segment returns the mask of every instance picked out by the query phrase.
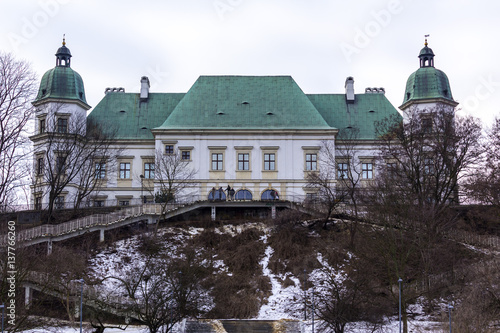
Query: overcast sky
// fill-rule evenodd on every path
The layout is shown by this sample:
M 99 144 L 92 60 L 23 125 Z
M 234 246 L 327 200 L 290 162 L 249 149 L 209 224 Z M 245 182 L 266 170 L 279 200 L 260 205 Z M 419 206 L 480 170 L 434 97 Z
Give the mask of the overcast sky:
M 63 33 L 73 56 L 71 66 L 83 77 L 88 103 L 94 107 L 103 98 L 105 87 L 124 87 L 126 92 L 139 92 L 141 76 L 146 75 L 151 80 L 151 92 L 186 92 L 200 75 L 291 75 L 305 93 L 343 93 L 346 76 L 354 76 L 356 93 L 362 93 L 366 87 L 385 87 L 388 99 L 397 107 L 402 104 L 406 80 L 419 66 L 417 55 L 424 44 L 424 35 L 430 34 L 428 41 L 435 54 L 435 67 L 448 74 L 454 99 L 460 103 L 461 112 L 478 116 L 488 125 L 500 112 L 500 58 L 498 33 L 500 29 L 500 2 L 476 0 L 361 0 L 345 1 L 329 0 L 186 0 L 182 1 L 154 0 L 0 0 L 0 50 L 14 53 L 16 57 L 31 62 L 39 77 L 55 66 L 55 52 L 61 45 Z

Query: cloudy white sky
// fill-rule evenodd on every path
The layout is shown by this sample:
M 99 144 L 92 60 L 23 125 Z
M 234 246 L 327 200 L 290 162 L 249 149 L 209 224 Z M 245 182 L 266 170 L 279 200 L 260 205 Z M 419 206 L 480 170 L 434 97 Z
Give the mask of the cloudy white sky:
M 305 93 L 343 93 L 346 76 L 354 76 L 356 93 L 364 92 L 365 87 L 384 87 L 388 98 L 397 107 L 402 103 L 406 79 L 419 65 L 417 56 L 424 43 L 424 34 L 430 34 L 428 41 L 435 54 L 435 66 L 448 74 L 454 99 L 461 103 L 462 112 L 479 116 L 487 124 L 500 113 L 500 45 L 498 41 L 500 2 L 477 0 L 356 0 L 352 1 L 324 0 L 119 0 L 0 0 L 0 50 L 13 53 L 19 58 L 29 61 L 39 76 L 55 65 L 55 52 L 61 44 L 63 34 L 72 53 L 72 66 L 84 79 L 88 103 L 93 107 L 103 98 L 105 87 L 124 87 L 127 92 L 138 92 L 140 77 L 146 75 L 151 79 L 151 92 L 186 92 L 200 75 L 291 75 Z

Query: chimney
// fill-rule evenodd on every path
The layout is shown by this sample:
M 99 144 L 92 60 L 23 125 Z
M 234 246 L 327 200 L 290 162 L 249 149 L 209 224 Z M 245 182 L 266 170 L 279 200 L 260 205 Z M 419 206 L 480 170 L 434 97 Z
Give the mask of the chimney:
M 347 103 L 354 103 L 355 99 L 354 88 L 354 81 L 353 77 L 347 77 L 345 84 L 346 95 L 346 99 Z
M 150 84 L 148 77 L 144 76 L 141 79 L 141 84 L 140 97 L 141 101 L 145 101 L 148 99 Z

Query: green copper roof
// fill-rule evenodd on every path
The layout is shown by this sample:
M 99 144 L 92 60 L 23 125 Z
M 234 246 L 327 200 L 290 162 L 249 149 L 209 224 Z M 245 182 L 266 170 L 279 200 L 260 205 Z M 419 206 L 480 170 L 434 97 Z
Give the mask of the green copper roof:
M 454 101 L 451 93 L 451 89 L 446 74 L 442 71 L 433 67 L 422 67 L 410 75 L 407 81 L 403 105 L 404 104 L 410 101 L 419 100 L 442 98 L 450 101 Z
M 56 66 L 56 67 L 47 71 L 42 78 L 37 96 L 34 102 L 38 102 L 48 98 L 61 99 L 77 100 L 87 104 L 85 94 L 83 81 L 80 75 L 70 67 L 64 67 Z
M 398 111 L 389 101 L 384 94 L 378 93 L 356 94 L 354 103 L 346 103 L 346 98 L 345 94 L 307 94 L 308 97 L 330 126 L 341 130 L 350 127 L 355 127 L 359 129 L 359 139 L 368 140 L 373 140 L 377 139 L 375 132 L 375 125 L 374 123 L 392 115 L 399 115 Z
M 311 102 L 290 76 L 200 76 L 176 107 L 172 113 L 158 129 L 331 129 Z
M 89 122 L 95 122 L 99 124 L 117 139 L 152 139 L 154 138 L 150 130 L 161 125 L 169 115 L 185 94 L 183 93 L 150 93 L 147 102 L 140 102 L 140 93 L 109 92 L 92 111 L 88 117 Z
M 228 130 L 239 129 L 268 130 L 281 129 L 301 130 L 318 129 L 342 129 L 350 126 L 359 128 L 360 132 L 359 139 L 371 140 L 376 139 L 374 126 L 374 122 L 395 114 L 399 114 L 383 94 L 357 94 L 353 103 L 347 103 L 345 94 L 304 94 L 290 76 L 201 76 L 187 93 L 150 93 L 147 101 L 141 101 L 139 93 L 109 92 L 88 116 L 89 125 L 95 122 L 100 124 L 118 139 L 154 139 L 151 129 L 161 130 L 218 129 Z

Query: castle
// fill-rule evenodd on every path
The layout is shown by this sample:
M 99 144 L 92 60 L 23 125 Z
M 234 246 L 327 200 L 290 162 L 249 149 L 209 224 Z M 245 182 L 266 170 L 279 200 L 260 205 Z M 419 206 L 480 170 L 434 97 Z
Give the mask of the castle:
M 82 175 L 72 178 L 67 174 L 71 163 L 88 163 L 77 172 L 86 172 L 95 186 L 86 199 L 91 205 L 128 205 L 154 200 L 154 195 L 160 191 L 162 182 L 158 161 L 163 156 L 177 156 L 184 173 L 190 174 L 186 185 L 176 195 L 201 199 L 225 199 L 227 192 L 218 194 L 212 189 L 231 187 L 234 191 L 234 200 L 265 200 L 277 197 L 286 200 L 302 200 L 315 194 L 306 179 L 307 174 L 323 169 L 320 153 L 324 144 L 335 145 L 338 153 L 343 148 L 338 142 L 338 134 L 345 128 L 356 128 L 357 158 L 362 166 L 361 178 L 367 181 L 377 176 L 375 158 L 377 142 L 375 123 L 387 117 L 399 115 L 399 111 L 388 101 L 383 88 L 366 88 L 363 93 L 355 93 L 353 77 L 345 79 L 345 93 L 317 94 L 305 94 L 291 76 L 200 76 L 186 93 L 151 93 L 148 77 L 141 77 L 141 88 L 139 92 L 125 92 L 123 88 L 106 89 L 103 99 L 87 114 L 91 107 L 86 100 L 83 79 L 71 66 L 71 53 L 64 41 L 56 54 L 56 66 L 43 74 L 37 96 L 33 104 L 36 108 L 36 125 L 33 137 L 35 182 L 31 189 L 34 207 L 41 208 L 52 198 L 58 208 L 69 207 L 82 191 Z M 419 55 L 420 66 L 407 80 L 402 110 L 412 107 L 428 107 L 440 104 L 453 108 L 458 104 L 453 99 L 447 75 L 434 67 L 434 54 L 426 42 Z M 108 148 L 113 154 L 100 158 L 98 154 L 89 160 L 80 162 L 60 145 L 48 148 L 49 139 L 54 142 L 77 132 L 79 136 L 83 136 L 97 126 L 107 134 Z M 68 181 L 59 193 L 51 193 L 44 170 L 50 168 L 62 172 Z M 344 171 L 344 163 L 337 163 L 338 176 Z M 58 139 L 50 138 L 49 133 L 58 133 Z M 72 146 L 79 145 L 81 141 L 75 139 Z

